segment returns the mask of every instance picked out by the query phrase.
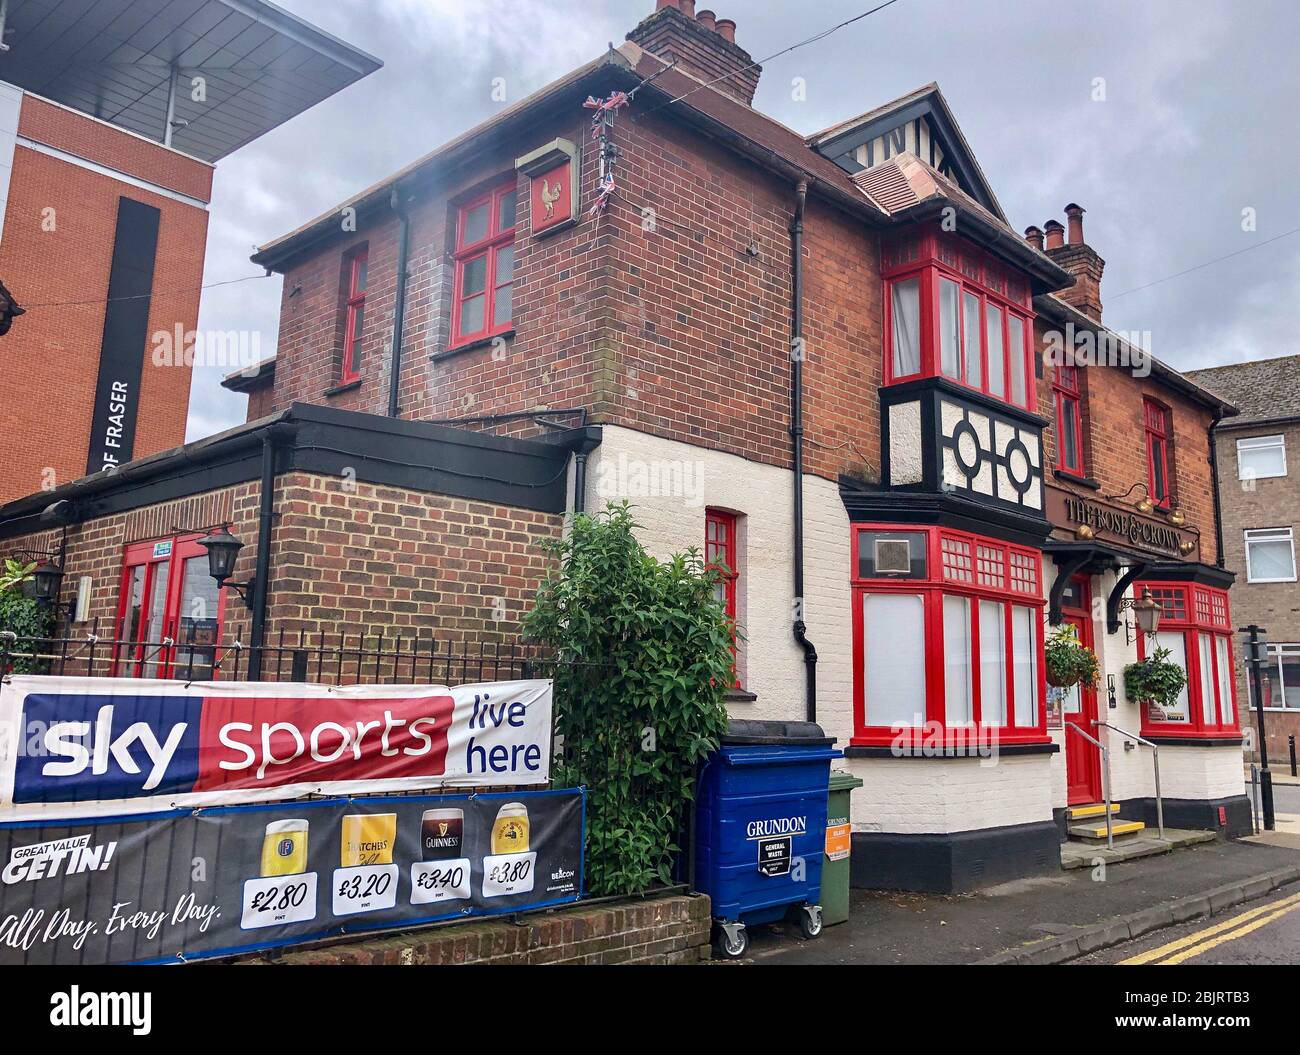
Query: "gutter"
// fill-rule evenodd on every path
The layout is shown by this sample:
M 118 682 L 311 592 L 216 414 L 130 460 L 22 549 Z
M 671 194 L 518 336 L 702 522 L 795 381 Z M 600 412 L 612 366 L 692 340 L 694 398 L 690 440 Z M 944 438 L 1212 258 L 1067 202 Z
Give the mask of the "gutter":
M 400 186 L 395 184 L 390 195 L 390 207 L 399 219 L 399 230 L 396 287 L 392 332 L 392 347 L 389 384 L 388 416 L 392 418 L 400 417 L 398 409 L 404 321 L 408 275 L 410 223 L 409 214 L 401 204 Z
M 806 634 L 804 590 L 803 457 L 803 269 L 802 258 L 805 209 L 808 191 L 808 182 L 801 179 L 796 188 L 795 212 L 790 225 L 792 265 L 791 343 L 789 351 L 791 359 L 791 435 L 793 462 L 793 536 L 795 618 L 792 625 L 793 636 L 804 652 L 806 691 L 806 721 L 816 722 L 816 649 Z

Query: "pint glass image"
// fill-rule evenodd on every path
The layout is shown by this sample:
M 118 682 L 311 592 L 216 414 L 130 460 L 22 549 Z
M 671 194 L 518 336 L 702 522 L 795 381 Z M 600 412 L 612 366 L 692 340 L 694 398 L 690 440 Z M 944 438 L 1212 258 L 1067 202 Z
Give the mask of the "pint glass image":
M 267 823 L 261 855 L 261 877 L 271 877 L 304 873 L 307 868 L 307 850 L 309 822 L 304 819 L 288 819 Z
M 463 836 L 464 818 L 462 809 L 447 808 L 424 811 L 422 816 L 421 831 L 422 860 L 427 861 L 460 859 Z
M 521 853 L 529 850 L 529 819 L 526 806 L 518 802 L 503 804 L 498 813 L 491 832 L 491 850 L 493 855 Z
M 341 844 L 341 863 L 343 867 L 351 867 L 368 865 L 391 864 L 396 835 L 397 814 L 393 813 L 344 816 L 342 821 Z

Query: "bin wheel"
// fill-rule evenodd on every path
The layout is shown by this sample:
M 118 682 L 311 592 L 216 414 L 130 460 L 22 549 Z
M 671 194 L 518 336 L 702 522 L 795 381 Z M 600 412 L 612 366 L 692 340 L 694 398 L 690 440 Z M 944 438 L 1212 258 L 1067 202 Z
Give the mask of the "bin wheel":
M 803 905 L 799 913 L 798 920 L 801 935 L 806 939 L 813 939 L 819 936 L 823 928 L 823 923 L 821 906 L 815 905 Z
M 749 942 L 747 931 L 744 925 L 740 923 L 721 923 L 717 925 L 714 943 L 714 948 L 721 959 L 739 959 L 746 954 Z

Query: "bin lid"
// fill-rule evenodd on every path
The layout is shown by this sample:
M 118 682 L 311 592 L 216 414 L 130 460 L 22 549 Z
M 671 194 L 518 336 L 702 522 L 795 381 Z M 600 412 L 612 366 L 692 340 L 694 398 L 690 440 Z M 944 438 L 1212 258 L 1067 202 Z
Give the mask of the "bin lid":
M 863 780 L 848 773 L 837 771 L 832 771 L 829 776 L 829 792 L 844 791 L 850 791 L 861 787 L 865 784 Z
M 770 721 L 743 719 L 733 719 L 728 722 L 727 730 L 722 739 L 723 745 L 744 745 L 816 747 L 834 745 L 835 738 L 827 737 L 821 727 L 816 723 L 800 721 Z

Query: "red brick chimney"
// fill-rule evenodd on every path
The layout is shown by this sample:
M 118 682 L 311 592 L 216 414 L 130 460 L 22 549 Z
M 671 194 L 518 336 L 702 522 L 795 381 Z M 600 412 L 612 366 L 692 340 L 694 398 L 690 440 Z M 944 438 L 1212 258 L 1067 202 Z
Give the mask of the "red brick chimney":
M 1100 287 L 1105 261 L 1084 241 L 1083 222 L 1084 208 L 1071 202 L 1065 208 L 1069 234 L 1063 245 L 1060 238 L 1061 225 L 1053 220 L 1044 226 L 1048 231 L 1047 252 L 1055 262 L 1076 277 L 1074 285 L 1057 293 L 1060 298 L 1100 322 L 1102 314 Z M 1052 224 L 1057 228 L 1056 244 L 1052 238 Z
M 1035 226 L 1030 226 L 1024 231 L 1024 236 L 1027 243 L 1040 252 L 1044 250 L 1044 234 L 1042 230 Z
M 695 13 L 695 0 L 657 0 L 656 10 L 630 33 L 626 38 L 666 61 L 676 60 L 679 69 L 704 82 L 711 82 L 714 89 L 747 105 L 752 105 L 762 68 L 754 65 L 752 56 L 735 43 L 736 23 L 729 19 L 719 19 L 713 11 L 705 10 Z

